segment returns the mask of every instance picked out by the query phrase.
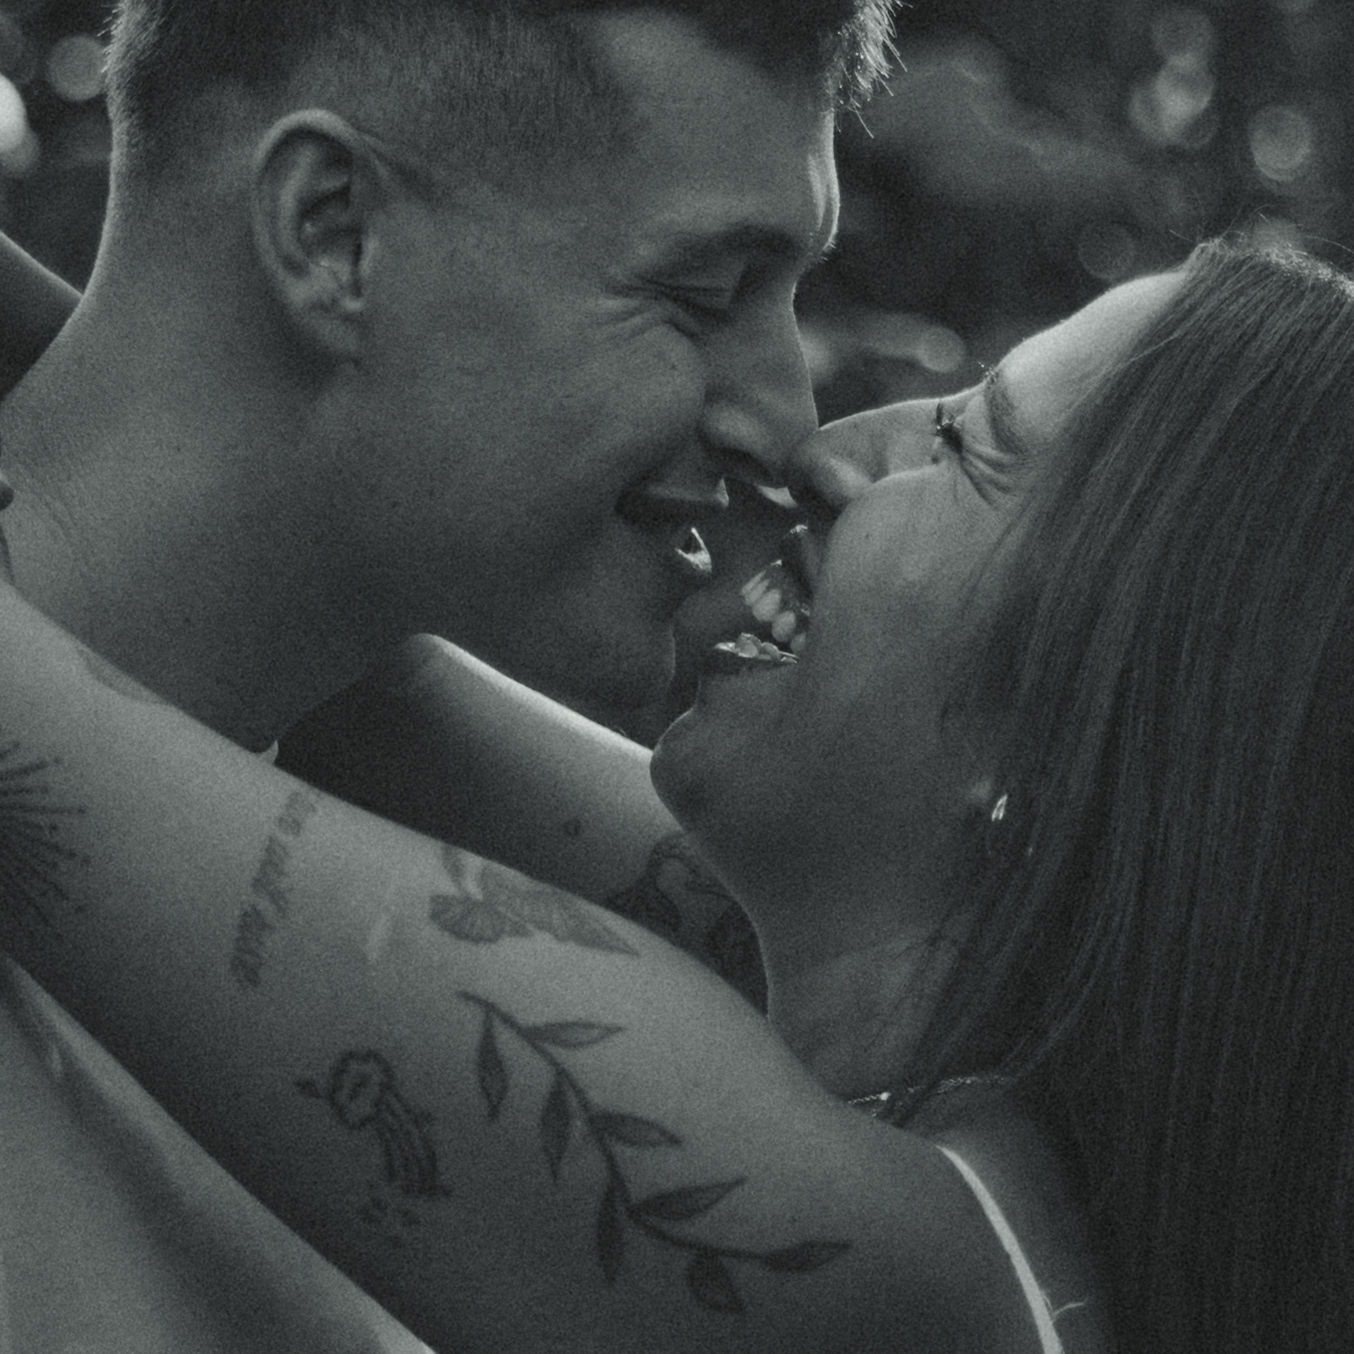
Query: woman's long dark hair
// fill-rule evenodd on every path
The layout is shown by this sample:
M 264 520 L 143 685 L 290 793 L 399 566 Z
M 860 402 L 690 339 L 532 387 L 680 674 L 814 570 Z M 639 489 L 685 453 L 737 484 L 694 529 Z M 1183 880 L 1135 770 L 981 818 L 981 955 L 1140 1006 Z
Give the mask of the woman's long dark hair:
M 1309 258 L 1212 244 L 1195 251 L 1176 298 L 1078 410 L 1048 461 L 1055 469 L 1033 497 L 994 634 L 976 657 L 983 700 L 1000 708 L 996 759 L 1010 811 L 993 829 L 977 924 L 920 1048 L 912 1082 L 977 1071 L 1003 1071 L 1075 1162 L 1111 1289 L 1113 1327 L 1124 1354 L 1265 1354 L 1345 1350 L 1354 1339 L 1354 285 Z

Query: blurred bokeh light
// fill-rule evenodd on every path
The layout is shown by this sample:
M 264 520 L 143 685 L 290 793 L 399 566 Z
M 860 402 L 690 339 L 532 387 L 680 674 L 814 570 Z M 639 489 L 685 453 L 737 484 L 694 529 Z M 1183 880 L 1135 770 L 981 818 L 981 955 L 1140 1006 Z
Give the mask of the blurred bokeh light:
M 7 77 L 0 76 L 0 157 L 16 152 L 21 148 L 30 134 L 25 104 L 19 91 Z
M 49 50 L 45 63 L 46 79 L 54 93 L 65 100 L 78 103 L 96 98 L 103 90 L 104 45 L 96 36 L 80 33 L 58 39 Z

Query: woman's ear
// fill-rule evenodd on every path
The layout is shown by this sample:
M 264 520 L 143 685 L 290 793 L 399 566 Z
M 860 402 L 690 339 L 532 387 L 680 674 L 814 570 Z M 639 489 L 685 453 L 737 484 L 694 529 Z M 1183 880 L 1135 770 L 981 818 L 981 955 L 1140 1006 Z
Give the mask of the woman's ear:
M 997 807 L 1002 797 L 994 778 L 989 772 L 975 770 L 968 779 L 964 794 L 966 806 L 971 813 L 985 818 L 990 817 Z
M 305 344 L 335 360 L 354 359 L 360 352 L 378 215 L 388 196 L 390 183 L 366 138 L 343 119 L 324 109 L 293 112 L 270 126 L 256 153 L 251 210 L 256 260 L 285 316 Z

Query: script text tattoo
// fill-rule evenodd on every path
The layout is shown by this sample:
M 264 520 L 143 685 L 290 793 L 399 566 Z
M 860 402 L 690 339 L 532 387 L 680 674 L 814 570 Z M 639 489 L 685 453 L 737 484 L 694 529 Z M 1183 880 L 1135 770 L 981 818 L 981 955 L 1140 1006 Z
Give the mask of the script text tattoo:
M 258 988 L 262 982 L 269 939 L 291 911 L 288 871 L 292 850 L 319 805 L 318 799 L 307 790 L 297 790 L 291 795 L 275 823 L 250 886 L 250 900 L 240 914 L 230 961 L 230 972 L 237 984 L 244 988 Z

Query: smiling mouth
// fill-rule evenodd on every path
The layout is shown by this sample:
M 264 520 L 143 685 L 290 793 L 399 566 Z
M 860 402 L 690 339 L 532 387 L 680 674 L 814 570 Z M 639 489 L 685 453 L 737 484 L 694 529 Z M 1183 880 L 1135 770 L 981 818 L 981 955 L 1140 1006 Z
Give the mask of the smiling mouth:
M 729 501 L 721 486 L 689 488 L 680 485 L 647 482 L 625 491 L 616 503 L 616 514 L 630 526 L 662 544 L 666 563 L 676 576 L 692 587 L 708 583 L 714 574 L 711 557 L 697 529 L 697 522 L 711 519 L 726 510 Z
M 713 562 L 709 551 L 700 535 L 694 526 L 685 526 L 675 533 L 673 551 L 677 569 L 696 582 L 707 582 L 713 577 Z
M 800 526 L 787 533 L 781 544 L 781 558 L 757 573 L 740 590 L 746 610 L 744 621 L 746 627 L 736 638 L 714 645 L 712 664 L 716 671 L 736 672 L 795 665 L 806 646 L 812 615 L 812 587 L 817 571 L 816 551 L 805 527 Z

